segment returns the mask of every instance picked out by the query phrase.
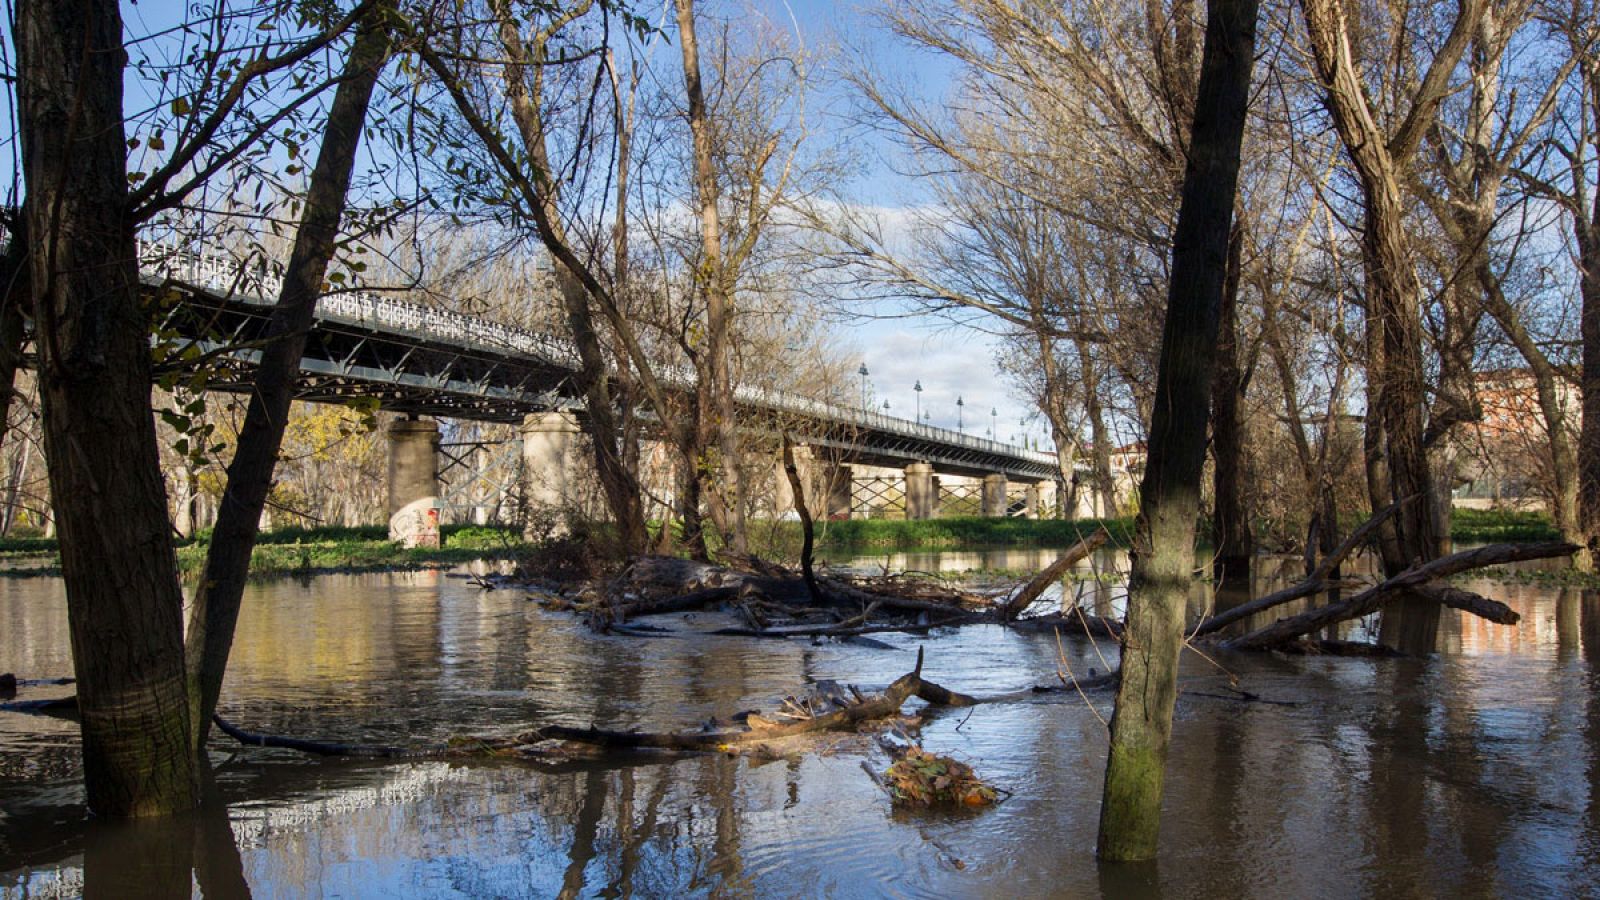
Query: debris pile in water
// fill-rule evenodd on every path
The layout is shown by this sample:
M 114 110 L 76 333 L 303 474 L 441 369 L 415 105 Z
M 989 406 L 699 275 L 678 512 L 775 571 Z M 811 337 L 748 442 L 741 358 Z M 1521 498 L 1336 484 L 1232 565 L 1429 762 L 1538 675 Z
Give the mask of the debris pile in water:
M 912 745 L 890 766 L 886 774 L 886 780 L 894 803 L 925 807 L 951 805 L 970 807 L 984 807 L 996 803 L 997 791 L 979 779 L 970 767 L 956 760 L 927 752 Z

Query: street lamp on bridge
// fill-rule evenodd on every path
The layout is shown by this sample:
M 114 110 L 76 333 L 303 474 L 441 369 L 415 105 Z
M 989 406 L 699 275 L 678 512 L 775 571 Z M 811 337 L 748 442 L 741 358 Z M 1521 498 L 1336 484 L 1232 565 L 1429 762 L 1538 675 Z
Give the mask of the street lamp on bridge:
M 956 401 L 956 403 L 958 410 L 958 433 L 963 431 L 963 409 L 964 403 L 962 398 L 959 394 Z
M 867 409 L 867 378 L 869 374 L 868 366 L 863 362 L 859 368 L 857 373 L 860 377 L 861 381 L 861 405 L 863 409 Z
M 921 420 L 920 401 L 920 395 L 923 389 L 919 378 L 914 385 L 915 401 L 916 399 L 914 420 Z

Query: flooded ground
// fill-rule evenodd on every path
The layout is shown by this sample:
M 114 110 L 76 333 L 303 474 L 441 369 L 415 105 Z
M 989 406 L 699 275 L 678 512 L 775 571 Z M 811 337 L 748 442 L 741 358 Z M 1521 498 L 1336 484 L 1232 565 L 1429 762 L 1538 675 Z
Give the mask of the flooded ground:
M 550 771 L 513 763 L 339 762 L 216 742 L 215 803 L 189 822 L 139 827 L 85 822 L 73 724 L 0 712 L 0 897 L 102 896 L 307 897 L 509 896 L 960 897 L 1595 897 L 1600 880 L 1600 597 L 1575 590 L 1479 585 L 1524 614 L 1515 628 L 1446 616 L 1440 655 L 1426 662 L 1226 655 L 1215 660 L 1264 702 L 1239 702 L 1220 669 L 1193 655 L 1187 661 L 1163 817 L 1163 856 L 1151 866 L 1098 866 L 1093 855 L 1110 694 L 1047 697 L 940 716 L 925 728 L 925 747 L 961 758 L 1013 796 L 993 811 L 958 817 L 897 814 L 861 767 L 887 765 L 883 757 L 844 749 L 773 762 L 709 755 Z M 918 645 L 928 650 L 927 676 L 951 688 L 985 694 L 1056 680 L 1056 639 L 990 628 L 882 638 L 897 649 L 723 638 L 594 636 L 568 615 L 545 613 L 514 591 L 485 592 L 442 573 L 326 576 L 252 586 L 236 643 L 222 712 L 248 729 L 361 743 L 432 744 L 460 732 L 505 732 L 548 722 L 667 730 L 762 705 L 825 677 L 879 687 L 910 668 Z M 0 669 L 29 679 L 69 675 L 67 619 L 58 579 L 0 580 Z M 1036 568 L 1052 551 L 1007 551 L 1008 556 L 949 554 L 887 560 L 896 569 Z M 1114 663 L 1114 644 L 1066 639 L 1067 665 L 1079 675 Z M 1113 587 L 1083 599 L 1112 613 L 1120 603 Z M 709 616 L 668 618 L 675 629 L 710 627 Z M 33 686 L 23 697 L 67 695 L 71 687 Z

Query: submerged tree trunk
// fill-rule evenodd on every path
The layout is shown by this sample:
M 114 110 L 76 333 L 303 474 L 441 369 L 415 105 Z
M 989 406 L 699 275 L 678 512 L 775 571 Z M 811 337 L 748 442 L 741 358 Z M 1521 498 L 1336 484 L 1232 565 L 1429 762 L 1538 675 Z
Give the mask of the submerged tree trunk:
M 1213 356 L 1227 265 L 1228 242 L 1240 164 L 1257 17 L 1256 0 L 1209 0 L 1206 33 L 1188 161 L 1173 248 L 1173 263 L 1135 545 L 1120 680 L 1113 720 L 1099 827 L 1098 854 L 1108 861 L 1148 860 L 1156 854 L 1161 797 L 1177 687 L 1177 671 L 1194 556 L 1193 550 L 1208 420 Z
M 265 507 L 298 379 L 300 363 L 330 261 L 335 253 L 340 221 L 372 92 L 389 53 L 391 37 L 381 4 L 360 24 L 327 120 L 279 298 L 269 321 L 267 335 L 219 507 L 217 520 L 191 610 L 187 640 L 197 747 L 203 747 L 219 699 L 257 531 Z
M 114 0 L 37 1 L 16 8 L 19 126 L 26 180 L 44 439 L 57 522 L 81 718 L 83 766 L 88 805 L 96 815 L 115 817 L 171 814 L 194 807 L 199 792 L 183 656 L 182 603 L 151 409 L 149 323 L 143 314 L 133 225 L 129 215 L 122 96 L 124 56 L 119 8 Z

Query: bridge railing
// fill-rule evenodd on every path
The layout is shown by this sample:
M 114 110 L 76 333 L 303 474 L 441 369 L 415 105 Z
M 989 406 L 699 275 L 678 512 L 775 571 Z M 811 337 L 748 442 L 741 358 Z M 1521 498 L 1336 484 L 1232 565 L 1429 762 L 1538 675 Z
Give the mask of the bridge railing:
M 372 327 L 381 326 L 448 342 L 472 342 L 539 358 L 577 371 L 580 363 L 576 348 L 566 339 L 371 293 L 342 291 L 323 295 L 318 301 L 317 313 Z M 967 450 L 1048 465 L 1057 463 L 1054 455 L 867 410 L 817 400 L 788 391 L 754 386 L 737 386 L 736 401 L 751 406 L 898 436 L 959 447 Z M 282 276 L 265 269 L 251 269 L 237 259 L 195 252 L 156 242 L 139 243 L 140 264 L 161 277 L 178 279 L 205 289 L 259 304 L 273 304 L 282 289 Z M 690 368 L 674 365 L 657 368 L 663 381 L 676 389 L 693 389 L 697 378 Z

